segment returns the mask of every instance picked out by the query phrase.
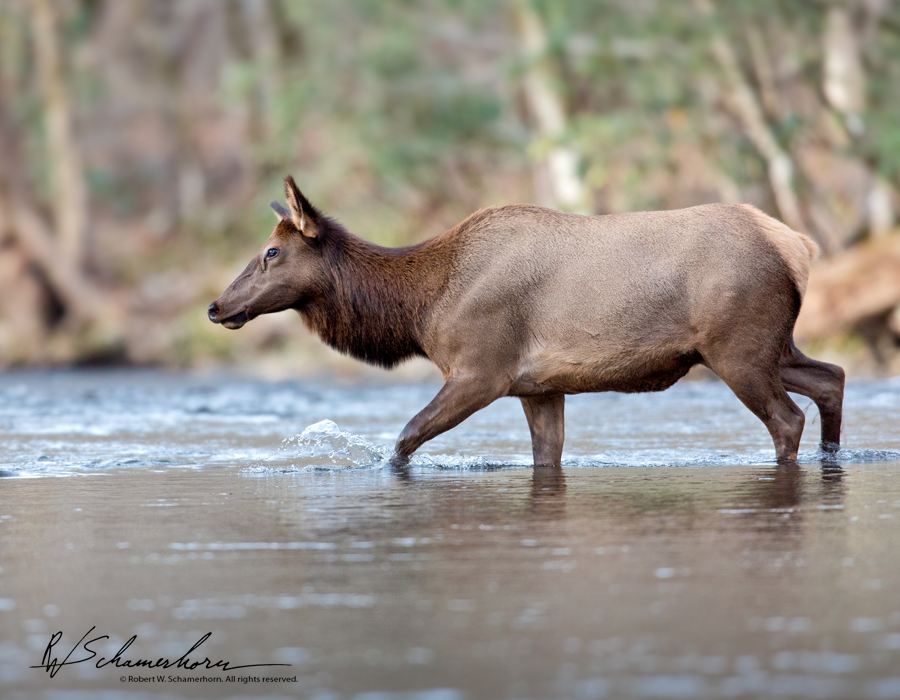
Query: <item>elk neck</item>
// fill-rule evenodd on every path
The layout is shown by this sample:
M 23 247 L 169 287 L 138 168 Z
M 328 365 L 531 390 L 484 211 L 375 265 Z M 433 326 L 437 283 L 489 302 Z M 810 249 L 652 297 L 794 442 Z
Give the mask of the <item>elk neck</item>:
M 323 341 L 337 350 L 369 363 L 389 368 L 415 355 L 426 356 L 419 339 L 435 300 L 445 285 L 449 268 L 445 247 L 435 240 L 404 248 L 385 248 L 365 241 L 343 230 L 331 229 L 320 243 L 326 272 L 321 288 L 298 308 L 308 328 L 318 334 Z

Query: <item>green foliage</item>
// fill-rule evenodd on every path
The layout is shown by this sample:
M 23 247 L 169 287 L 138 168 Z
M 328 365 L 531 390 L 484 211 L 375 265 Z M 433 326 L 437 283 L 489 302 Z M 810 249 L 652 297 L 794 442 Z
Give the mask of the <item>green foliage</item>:
M 327 122 L 329 131 L 340 132 L 342 150 L 353 151 L 352 158 L 390 194 L 409 187 L 439 194 L 441 186 L 440 163 L 447 158 L 465 159 L 466 151 L 508 147 L 501 125 L 507 105 L 492 87 L 459 74 L 452 55 L 443 60 L 431 51 L 436 39 L 428 13 L 450 13 L 456 8 L 468 6 L 476 21 L 483 12 L 466 3 L 363 2 L 352 5 L 320 5 L 313 18 L 308 11 L 298 14 L 293 21 L 316 24 L 316 31 L 307 33 L 306 64 L 301 70 L 289 70 L 279 97 L 278 113 L 285 116 L 285 131 L 302 129 L 302 121 Z
M 282 177 L 292 172 L 311 200 L 364 237 L 386 245 L 404 245 L 446 229 L 479 207 L 519 200 L 548 201 L 541 165 L 562 144 L 578 154 L 580 176 L 597 213 L 690 205 L 726 196 L 748 200 L 777 215 L 764 156 L 728 103 L 729 85 L 709 48 L 714 38 L 724 38 L 763 116 L 764 127 L 793 161 L 800 208 L 818 208 L 817 222 L 840 216 L 827 208 L 833 200 L 846 210 L 865 198 L 846 190 L 841 172 L 830 180 L 803 159 L 858 173 L 873 170 L 900 184 L 900 9 L 871 3 L 850 4 L 864 59 L 866 98 L 859 134 L 829 104 L 823 92 L 825 34 L 830 3 L 805 0 L 712 1 L 709 17 L 695 3 L 664 0 L 268 0 L 264 2 L 173 3 L 166 0 L 80 0 L 56 5 L 63 70 L 90 203 L 90 273 L 112 286 L 139 288 L 142 279 L 170 270 L 211 272 L 246 256 L 268 236 L 274 221 L 267 202 L 282 195 Z M 1 3 L 0 13 L 0 109 L 23 155 L 14 173 L 48 223 L 55 214 L 49 185 L 56 158 L 48 149 L 45 104 L 28 3 Z M 542 133 L 525 97 L 527 77 L 537 65 L 564 110 L 562 133 Z M 514 18 L 517 2 L 530 2 L 548 42 L 540 56 L 528 55 Z M 187 362 L 210 328 L 179 319 L 178 362 Z M 860 239 L 866 214 L 861 207 L 843 225 L 844 242 Z M 209 353 L 227 359 L 229 341 Z

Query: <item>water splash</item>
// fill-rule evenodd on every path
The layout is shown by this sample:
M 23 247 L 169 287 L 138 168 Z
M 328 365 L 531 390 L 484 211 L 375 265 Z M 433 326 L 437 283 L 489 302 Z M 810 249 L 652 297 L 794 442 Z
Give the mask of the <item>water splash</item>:
M 385 446 L 373 443 L 363 437 L 341 429 L 333 420 L 323 420 L 309 426 L 300 433 L 289 437 L 283 440 L 278 451 L 266 461 L 283 461 L 287 458 L 293 468 L 325 467 L 334 468 L 363 467 L 381 467 L 390 456 L 391 450 Z
M 266 458 L 265 462 L 251 465 L 246 471 L 253 474 L 263 474 L 275 472 L 316 471 L 323 470 L 331 471 L 358 468 L 377 469 L 387 467 L 393 451 L 390 447 L 372 442 L 362 436 L 341 429 L 333 420 L 323 420 L 309 426 L 300 433 L 284 439 L 279 448 Z M 411 469 L 438 470 L 491 470 L 500 468 L 529 466 L 531 462 L 519 461 L 501 463 L 482 457 L 475 457 L 458 454 L 449 455 L 445 454 L 435 455 L 423 453 L 414 455 L 407 466 Z

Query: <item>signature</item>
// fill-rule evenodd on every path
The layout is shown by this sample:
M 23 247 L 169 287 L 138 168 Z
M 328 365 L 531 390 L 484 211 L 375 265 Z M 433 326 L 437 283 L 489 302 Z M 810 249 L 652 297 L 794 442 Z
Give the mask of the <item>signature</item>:
M 197 668 L 210 669 L 230 670 L 253 667 L 274 666 L 291 666 L 291 664 L 252 664 L 233 666 L 227 661 L 221 659 L 214 662 L 207 657 L 202 660 L 192 660 L 189 656 L 208 640 L 212 633 L 208 632 L 204 635 L 177 659 L 159 658 L 154 660 L 148 659 L 128 659 L 122 657 L 128 649 L 137 639 L 137 634 L 130 637 L 111 658 L 100 657 L 94 665 L 99 669 L 112 665 L 117 668 L 144 668 L 151 669 L 160 668 L 167 669 L 173 667 L 178 669 L 193 670 Z M 92 661 L 99 655 L 90 645 L 109 639 L 109 635 L 102 635 L 90 638 L 97 626 L 92 626 L 60 662 L 54 647 L 62 640 L 63 632 L 59 631 L 53 634 L 44 652 L 41 664 L 29 668 L 43 668 L 53 678 L 62 667 Z M 77 650 L 82 658 L 72 659 Z

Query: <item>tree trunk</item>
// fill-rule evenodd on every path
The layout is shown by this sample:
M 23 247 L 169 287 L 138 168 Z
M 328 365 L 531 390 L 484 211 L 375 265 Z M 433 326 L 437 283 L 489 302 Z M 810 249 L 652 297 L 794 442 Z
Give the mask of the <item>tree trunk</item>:
M 840 5 L 834 5 L 828 9 L 823 40 L 823 92 L 829 104 L 841 117 L 845 129 L 851 140 L 858 141 L 865 133 L 865 122 L 863 117 L 866 106 L 866 75 L 861 46 L 862 42 L 847 7 Z M 871 182 L 866 200 L 866 218 L 870 237 L 878 237 L 888 234 L 893 228 L 896 216 L 894 208 L 891 184 L 877 172 L 871 161 L 868 165 L 871 175 Z
M 71 103 L 62 69 L 61 46 L 58 34 L 58 13 L 54 0 L 32 0 L 31 6 L 36 60 L 45 101 L 48 159 L 52 165 L 53 203 L 54 220 L 60 251 L 75 266 L 82 267 L 85 256 L 85 236 L 87 228 L 87 195 L 80 156 L 73 136 Z
M 782 219 L 791 228 L 804 233 L 807 229 L 793 185 L 794 166 L 790 157 L 777 142 L 765 119 L 759 100 L 742 73 L 736 56 L 727 38 L 711 27 L 710 52 L 719 65 L 722 74 L 726 106 L 740 122 L 746 135 L 766 162 L 769 182 Z M 715 12 L 709 0 L 694 0 L 699 13 L 710 20 Z
M 551 144 L 545 160 L 554 202 L 564 208 L 581 213 L 587 213 L 586 189 L 578 171 L 579 155 L 575 149 L 562 143 L 566 129 L 566 118 L 563 102 L 552 86 L 553 79 L 552 72 L 547 64 L 548 43 L 544 27 L 538 14 L 527 0 L 519 0 L 513 4 L 514 16 L 527 63 L 522 85 L 524 96 L 540 137 Z
M 62 242 L 52 231 L 40 214 L 26 190 L 23 174 L 26 170 L 18 146 L 22 141 L 7 117 L 4 86 L 0 83 L 0 151 L 3 155 L 0 170 L 0 238 L 10 236 L 17 241 L 17 249 L 33 264 L 40 268 L 47 283 L 64 307 L 69 327 L 77 329 L 111 315 L 111 306 L 88 279 L 72 257 L 62 253 Z

